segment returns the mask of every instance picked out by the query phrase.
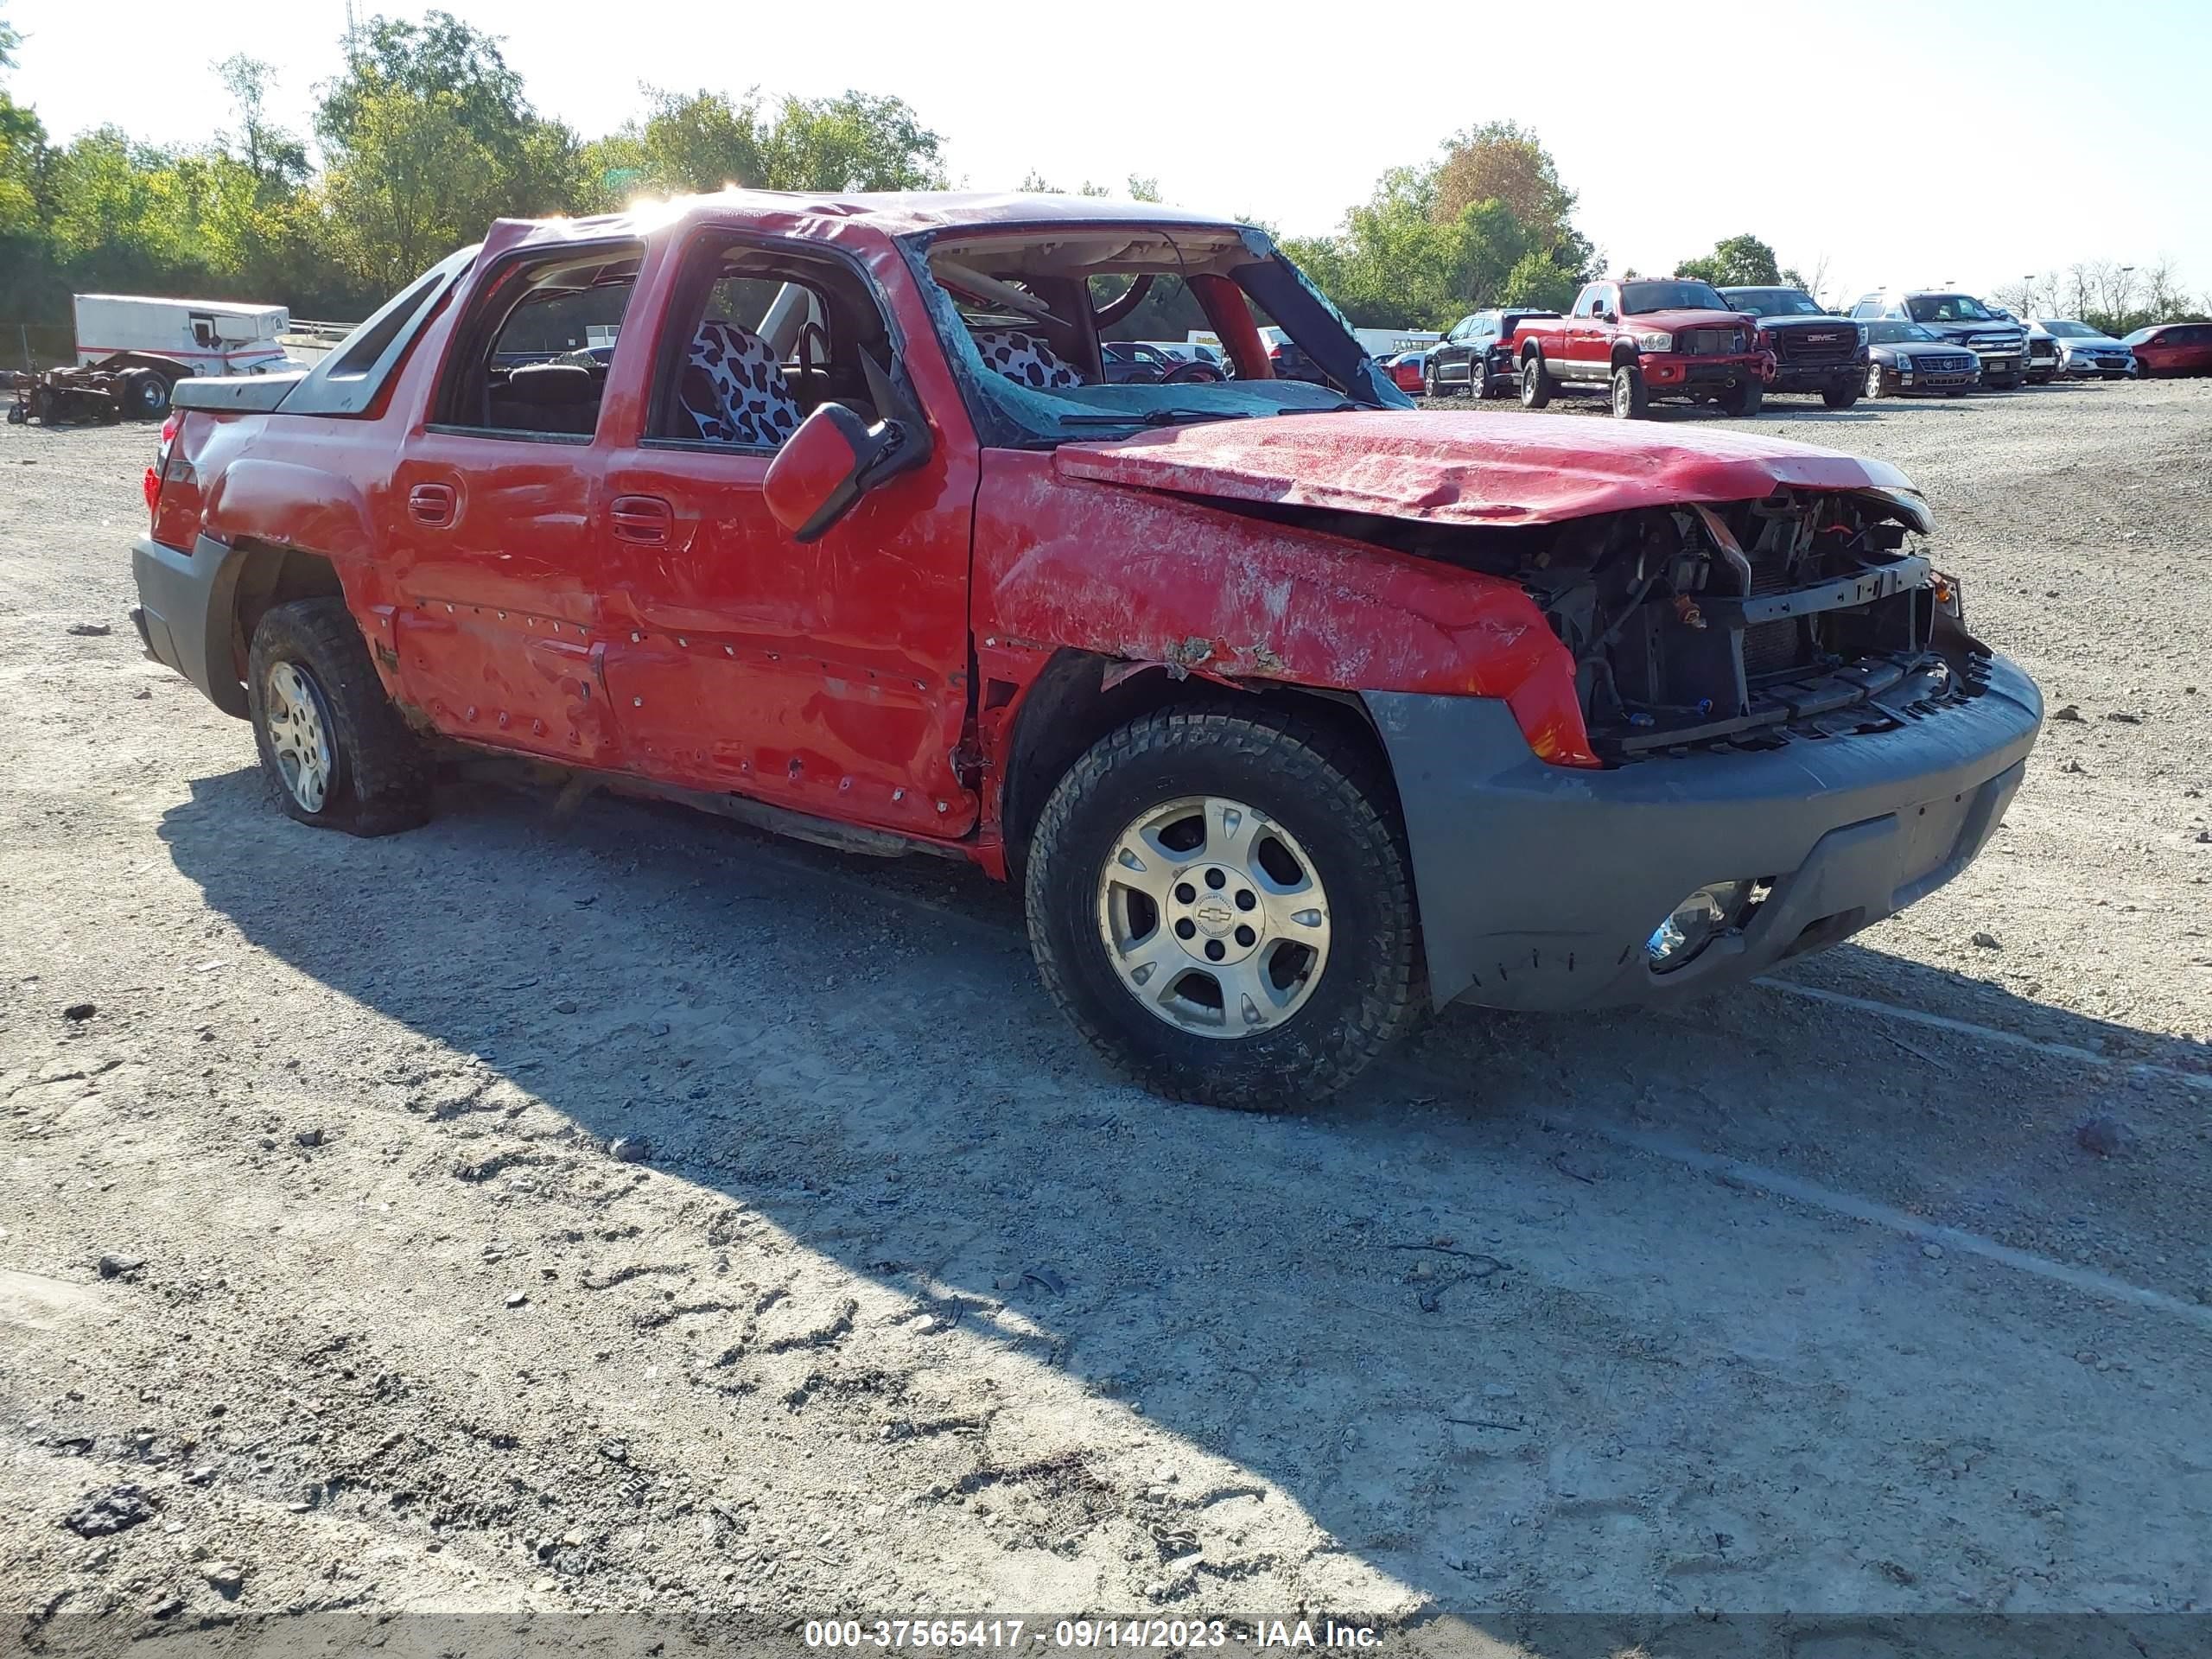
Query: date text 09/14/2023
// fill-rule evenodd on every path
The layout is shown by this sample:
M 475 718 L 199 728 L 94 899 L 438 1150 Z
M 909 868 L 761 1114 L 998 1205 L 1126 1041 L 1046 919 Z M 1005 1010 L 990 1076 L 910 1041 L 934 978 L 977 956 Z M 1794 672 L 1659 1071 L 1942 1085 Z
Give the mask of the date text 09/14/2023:
M 801 1633 L 806 1648 L 817 1649 L 856 1649 L 930 1650 L 976 1649 L 1011 1651 L 1029 1648 L 1066 1649 L 1245 1648 L 1257 1649 L 1369 1649 L 1379 1645 L 1381 1632 L 1372 1625 L 1301 1618 L 1240 1621 L 1195 1618 L 1062 1618 L 1052 1621 L 1020 1618 L 974 1616 L 876 1619 L 855 1618 L 807 1620 Z

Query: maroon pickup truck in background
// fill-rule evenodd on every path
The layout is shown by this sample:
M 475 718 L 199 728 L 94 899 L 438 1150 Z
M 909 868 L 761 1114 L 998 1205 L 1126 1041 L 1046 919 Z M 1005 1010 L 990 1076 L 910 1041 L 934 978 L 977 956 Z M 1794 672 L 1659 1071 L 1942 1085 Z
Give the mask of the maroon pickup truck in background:
M 1759 346 L 1758 320 L 1736 310 L 1709 283 L 1687 279 L 1602 280 L 1585 285 L 1568 317 L 1522 321 L 1512 343 L 1524 408 L 1542 409 L 1562 390 L 1596 390 L 1607 393 L 1616 418 L 1640 418 L 1655 397 L 1717 402 L 1731 416 L 1756 415 L 1777 370 L 1773 354 Z

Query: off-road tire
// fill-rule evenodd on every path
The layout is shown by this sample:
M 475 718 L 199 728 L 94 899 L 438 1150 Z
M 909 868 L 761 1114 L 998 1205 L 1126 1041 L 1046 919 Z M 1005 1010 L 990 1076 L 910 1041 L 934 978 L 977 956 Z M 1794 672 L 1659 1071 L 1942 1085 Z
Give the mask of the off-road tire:
M 247 702 L 262 766 L 287 813 L 301 822 L 366 837 L 416 828 L 429 817 L 430 766 L 421 744 L 390 701 L 373 668 L 365 640 L 342 599 L 318 598 L 272 606 L 257 626 L 249 652 Z M 298 801 L 277 762 L 270 729 L 268 687 L 270 672 L 284 663 L 298 668 L 319 698 L 333 759 L 331 779 L 320 810 L 309 810 Z
M 1648 415 L 1649 404 L 1648 389 L 1640 370 L 1632 363 L 1615 365 L 1611 373 L 1609 389 L 1609 406 L 1614 418 L 1624 420 L 1643 418 Z
M 1862 387 L 1855 375 L 1844 383 L 1831 385 L 1822 391 L 1823 404 L 1830 410 L 1847 410 L 1854 407 L 1860 398 Z
M 1758 415 L 1763 406 L 1764 386 L 1758 380 L 1745 378 L 1723 391 L 1717 399 L 1725 413 L 1733 418 L 1749 418 Z
M 1541 351 L 1531 353 L 1524 361 L 1521 371 L 1519 396 L 1522 407 L 1533 410 L 1540 410 L 1548 406 L 1557 387 L 1545 365 Z
M 1038 821 L 1027 861 L 1025 898 L 1030 940 L 1042 983 L 1065 1014 L 1103 1058 L 1166 1097 L 1239 1110 L 1284 1109 L 1318 1103 L 1350 1082 L 1416 1020 L 1427 995 L 1406 851 L 1389 781 L 1378 764 L 1337 734 L 1275 710 L 1241 715 L 1212 709 L 1159 710 L 1108 734 L 1074 764 L 1052 791 Z M 1147 810 L 1191 794 L 1233 797 L 1280 823 L 1307 851 L 1327 893 L 1332 941 L 1319 978 L 1305 1003 L 1274 1028 L 1249 1037 L 1208 1037 L 1180 1029 L 1144 1008 L 1116 974 L 1098 921 L 1099 883 L 1109 849 Z

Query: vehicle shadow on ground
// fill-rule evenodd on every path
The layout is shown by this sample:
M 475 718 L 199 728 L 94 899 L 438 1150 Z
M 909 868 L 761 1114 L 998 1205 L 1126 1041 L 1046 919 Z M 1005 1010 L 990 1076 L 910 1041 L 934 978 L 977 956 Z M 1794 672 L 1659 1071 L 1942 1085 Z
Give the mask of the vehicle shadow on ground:
M 1763 1095 L 1802 1133 L 1853 1096 L 1878 1096 L 1895 1084 L 1898 1057 L 1800 1052 L 1770 1030 L 1761 1050 L 1715 1039 L 1693 1015 L 1590 1019 L 1452 1015 L 1345 1098 L 1290 1116 L 1246 1116 L 1173 1106 L 1110 1077 L 1049 1007 L 1030 966 L 1013 894 L 960 867 L 923 859 L 889 863 L 798 847 L 692 813 L 599 798 L 556 822 L 550 796 L 469 782 L 442 793 L 440 817 L 423 830 L 372 843 L 317 833 L 280 817 L 252 769 L 196 780 L 159 830 L 176 866 L 248 942 L 457 1054 L 478 1053 L 601 1146 L 644 1134 L 664 1173 L 719 1191 L 857 1274 L 915 1295 L 924 1278 L 965 1306 L 1006 1303 L 1004 1274 L 1034 1265 L 1061 1285 L 1021 1309 L 1038 1340 L 1010 1344 L 1009 1362 L 1056 1365 L 1095 1395 L 1141 1402 L 1146 1418 L 1207 1452 L 1266 1475 L 1350 1551 L 1450 1610 L 1496 1605 L 1503 1586 L 1471 1563 L 1539 1548 L 1515 1587 L 1532 1605 L 1565 1605 L 1576 1546 L 1515 1530 L 1543 1487 L 1542 1460 L 1618 1459 L 1621 1442 L 1774 1409 L 1751 1366 L 1650 1356 L 1654 1259 L 1696 1205 L 1713 1200 L 1699 1177 L 1663 1165 L 1655 1184 L 1573 1128 L 1576 1116 L 1691 1130 L 1746 1160 L 1775 1152 L 1745 1113 Z M 1579 1241 L 1593 1287 L 1535 1285 L 1510 1270 L 1526 1228 Z M 1758 1251 L 1695 1268 L 1729 1306 L 1779 1305 Z M 1941 1166 L 1947 1143 L 1977 1140 L 1953 1116 L 1887 1124 L 1889 1152 Z M 1801 1538 L 1846 1523 L 1789 1507 L 1876 1501 L 1814 1483 L 1761 1498 Z M 1638 1366 L 1644 1405 L 1625 1408 L 1570 1380 Z M 2040 1008 L 2070 1043 L 2140 1041 L 2144 1034 Z M 1704 1602 L 1777 1593 L 1754 1575 L 1713 1582 Z M 1866 950 L 1870 964 L 1931 996 L 1913 968 Z M 1521 1398 L 1484 1407 L 1483 1378 L 1511 1376 Z

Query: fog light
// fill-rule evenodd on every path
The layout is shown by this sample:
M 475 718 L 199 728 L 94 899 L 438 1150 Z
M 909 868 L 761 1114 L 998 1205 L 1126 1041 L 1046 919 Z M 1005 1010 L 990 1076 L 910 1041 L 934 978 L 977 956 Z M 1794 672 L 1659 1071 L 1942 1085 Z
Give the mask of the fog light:
M 1653 972 L 1665 972 L 1676 969 L 1694 957 L 1715 937 L 1731 926 L 1750 893 L 1751 882 L 1739 880 L 1712 884 L 1697 889 L 1678 904 L 1647 939 L 1647 957 Z

